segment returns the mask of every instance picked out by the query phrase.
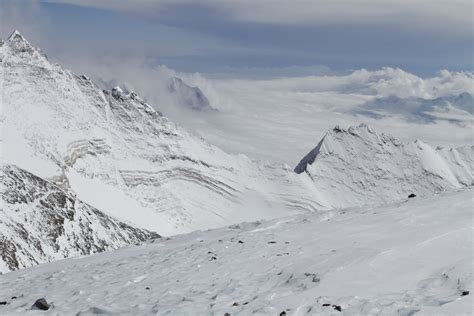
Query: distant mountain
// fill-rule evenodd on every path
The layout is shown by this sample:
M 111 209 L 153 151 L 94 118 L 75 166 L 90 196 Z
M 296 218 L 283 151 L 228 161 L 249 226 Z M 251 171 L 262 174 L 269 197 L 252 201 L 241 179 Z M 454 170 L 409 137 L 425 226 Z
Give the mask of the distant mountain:
M 389 115 L 400 115 L 409 121 L 429 123 L 437 120 L 444 119 L 452 121 L 458 121 L 461 119 L 449 116 L 445 117 L 436 114 L 440 114 L 459 111 L 463 114 L 463 119 L 467 115 L 472 117 L 474 113 L 474 97 L 469 93 L 465 92 L 458 95 L 445 96 L 433 99 L 428 99 L 413 97 L 403 98 L 396 96 L 392 96 L 377 98 L 362 105 L 357 109 L 353 110 L 352 113 L 378 118 Z
M 473 185 L 473 178 L 474 146 L 468 146 L 450 149 L 433 149 L 428 145 L 418 140 L 405 144 L 391 136 L 377 133 L 365 124 L 347 129 L 337 127 L 329 131 L 314 149 L 304 157 L 296 167 L 295 172 L 299 174 L 303 173 L 310 177 L 317 190 L 324 198 L 324 204 L 333 207 L 345 207 L 370 203 L 378 203 L 402 199 L 413 193 L 417 195 L 426 195 Z
M 169 81 L 168 86 L 168 90 L 177 100 L 177 104 L 193 110 L 199 111 L 214 110 L 211 106 L 208 99 L 201 90 L 197 87 L 192 87 L 188 85 L 180 78 L 176 77 L 172 77 Z

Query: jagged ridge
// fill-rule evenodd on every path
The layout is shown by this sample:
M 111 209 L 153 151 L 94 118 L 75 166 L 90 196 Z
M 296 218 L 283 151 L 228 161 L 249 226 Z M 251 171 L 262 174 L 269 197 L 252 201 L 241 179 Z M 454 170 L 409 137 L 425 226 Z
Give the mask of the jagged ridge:
M 344 207 L 372 203 L 378 203 L 405 198 L 409 194 L 425 195 L 447 190 L 455 189 L 473 185 L 473 168 L 474 146 L 467 146 L 459 148 L 447 149 L 439 148 L 435 150 L 428 145 L 418 140 L 405 144 L 390 135 L 379 134 L 365 124 L 345 129 L 337 127 L 329 131 L 320 142 L 295 168 L 296 173 L 303 173 L 310 177 L 318 191 L 322 193 L 332 207 Z
M 0 272 L 27 267 L 41 263 L 78 255 L 86 255 L 114 249 L 160 236 L 156 233 L 136 228 L 111 218 L 53 184 L 13 165 L 3 165 L 0 170 L 0 178 L 2 185 L 0 192 L 3 201 L 0 213 Z

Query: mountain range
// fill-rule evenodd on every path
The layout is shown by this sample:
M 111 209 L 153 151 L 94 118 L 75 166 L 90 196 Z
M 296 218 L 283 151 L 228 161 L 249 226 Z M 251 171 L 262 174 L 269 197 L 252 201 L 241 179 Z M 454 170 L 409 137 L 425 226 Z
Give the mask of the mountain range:
M 379 134 L 364 124 L 346 129 L 337 127 L 329 131 L 319 143 L 294 169 L 289 166 L 253 160 L 243 155 L 230 155 L 175 124 L 148 104 L 134 92 L 123 92 L 120 87 L 102 91 L 87 75 L 79 75 L 50 62 L 45 54 L 31 44 L 16 30 L 7 40 L 0 43 L 2 100 L 2 140 L 1 144 L 2 170 L 2 207 L 0 217 L 0 248 L 4 250 L 0 259 L 0 271 L 5 272 L 63 258 L 105 251 L 151 239 L 253 221 L 329 211 L 349 207 L 382 204 L 405 199 L 408 195 L 429 196 L 443 191 L 460 189 L 472 186 L 473 146 L 447 149 L 434 149 L 418 140 L 405 145 L 390 135 Z M 177 78 L 172 85 L 173 91 L 185 90 L 184 100 L 188 100 L 190 88 Z M 191 91 L 192 97 L 205 105 L 205 96 Z

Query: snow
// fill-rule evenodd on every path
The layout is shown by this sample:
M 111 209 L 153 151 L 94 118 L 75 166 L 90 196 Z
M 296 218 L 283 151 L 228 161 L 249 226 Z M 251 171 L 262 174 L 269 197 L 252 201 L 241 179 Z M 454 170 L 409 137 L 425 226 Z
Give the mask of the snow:
M 71 193 L 65 191 L 58 186 L 13 165 L 3 164 L 0 170 L 2 205 L 0 212 L 0 246 L 2 250 L 0 254 L 0 272 L 5 272 L 71 256 L 88 254 L 115 249 L 127 245 L 159 237 L 156 233 L 138 229 L 107 216 L 93 207 L 82 202 Z
M 153 231 L 162 231 L 162 234 L 167 235 L 172 234 L 174 231 L 166 231 L 166 224 L 158 214 L 150 212 L 137 201 L 124 194 L 116 187 L 104 183 L 97 179 L 91 179 L 85 178 L 73 170 L 67 174 L 70 185 L 75 188 L 75 192 L 77 197 L 100 210 L 104 211 L 108 211 L 108 215 L 121 221 Z
M 309 198 L 311 189 L 283 165 L 266 166 L 262 163 L 254 162 L 242 155 L 230 155 L 180 128 L 154 110 L 134 93 L 125 94 L 118 86 L 111 91 L 101 91 L 87 76 L 79 76 L 56 65 L 51 65 L 46 59 L 36 60 L 36 49 L 31 48 L 31 52 L 16 52 L 8 43 L 1 48 L 5 56 L 2 62 L 2 69 L 5 78 L 3 108 L 6 117 L 3 122 L 5 163 L 18 165 L 23 169 L 54 182 L 60 178 L 62 188 L 75 194 L 84 201 L 112 217 L 116 217 L 138 227 L 152 229 L 165 235 L 187 232 L 197 229 L 215 228 L 242 221 L 276 217 L 316 209 L 317 202 L 299 205 L 290 201 Z
M 297 174 L 287 165 L 251 159 L 244 155 L 231 155 L 178 126 L 155 110 L 135 93 L 125 93 L 119 86 L 109 91 L 100 89 L 85 75 L 78 75 L 57 65 L 53 65 L 21 36 L 16 35 L 0 47 L 2 82 L 2 165 L 28 175 L 27 186 L 33 192 L 40 192 L 39 196 L 18 189 L 14 201 L 27 201 L 19 206 L 22 216 L 17 215 L 18 206 L 3 200 L 7 206 L 0 210 L 2 218 L 9 218 L 8 226 L 2 227 L 1 236 L 12 248 L 9 253 L 15 254 L 14 246 L 31 244 L 15 226 L 23 227 L 32 215 L 38 225 L 26 226 L 32 236 L 59 235 L 52 242 L 46 256 L 42 256 L 40 247 L 30 247 L 21 263 L 7 257 L 11 270 L 82 253 L 87 249 L 75 249 L 74 238 L 104 242 L 108 247 L 99 247 L 93 243 L 96 250 L 112 249 L 138 240 L 149 233 L 145 229 L 167 236 L 221 227 L 242 222 L 314 213 L 323 213 L 343 207 L 380 204 L 405 199 L 409 193 L 428 196 L 441 191 L 457 189 L 472 185 L 473 147 L 435 150 L 420 142 L 404 144 L 390 136 L 379 134 L 365 125 L 347 129 L 331 129 L 323 140 L 315 156 Z M 50 222 L 37 207 L 53 194 L 76 204 L 87 219 L 88 227 L 68 226 L 67 236 L 61 233 L 61 226 L 52 228 L 43 224 Z M 107 226 L 119 226 L 129 224 L 129 235 L 117 237 L 105 233 Z M 68 216 L 67 207 L 57 207 L 62 216 L 53 223 L 59 223 Z M 267 111 L 275 119 L 281 119 L 291 112 Z M 300 143 L 299 139 L 286 134 L 285 143 Z M 101 216 L 87 216 L 89 208 Z M 292 128 L 297 131 L 301 126 L 296 120 Z M 281 151 L 291 151 L 291 147 L 282 146 Z M 304 143 L 309 149 L 314 143 Z M 328 97 L 329 91 L 319 97 Z
M 301 179 L 286 166 L 256 162 L 243 155 L 230 155 L 177 126 L 152 108 L 134 93 L 126 94 L 119 88 L 108 91 L 100 90 L 87 76 L 74 74 L 58 65 L 53 65 L 20 35 L 0 46 L 2 83 L 2 167 L 16 170 L 9 176 L 14 184 L 5 190 L 15 190 L 11 201 L 2 196 L 3 207 L 0 212 L 3 223 L 0 233 L 0 243 L 8 249 L 8 255 L 0 258 L 9 267 L 6 271 L 75 255 L 113 249 L 142 240 L 144 236 L 151 236 L 149 229 L 161 235 L 170 235 L 224 226 L 248 220 L 257 220 L 325 209 L 310 197 L 314 194 L 310 183 Z M 85 214 L 83 226 L 71 225 L 64 231 L 61 222 L 69 223 L 68 217 L 73 209 L 61 208 L 58 197 L 80 207 L 76 211 Z M 129 229 L 125 235 L 104 234 L 105 227 L 125 225 Z M 47 254 L 38 246 L 44 236 L 58 236 L 47 240 Z M 27 190 L 23 190 L 17 179 L 16 173 L 25 175 Z M 19 261 L 15 256 L 20 246 L 24 250 Z M 88 216 L 89 209 L 100 215 Z M 75 239 L 86 240 L 78 246 Z M 58 203 L 53 205 L 47 202 L 51 199 Z M 29 225 L 30 218 L 34 218 L 34 225 Z M 36 238 L 33 244 L 29 238 Z
M 384 68 L 375 71 L 358 70 L 346 75 L 337 74 L 300 77 L 279 77 L 267 79 L 245 79 L 226 76 L 179 74 L 188 84 L 199 87 L 208 98 L 212 107 L 219 110 L 214 112 L 191 113 L 183 111 L 179 112 L 160 105 L 160 109 L 166 116 L 190 130 L 194 130 L 211 143 L 231 153 L 243 153 L 253 158 L 286 163 L 293 166 L 325 135 L 326 131 L 337 125 L 346 126 L 357 125 L 362 122 L 369 124 L 374 129 L 395 135 L 404 142 L 418 138 L 435 147 L 439 145 L 454 147 L 472 143 L 473 104 L 473 72 L 455 72 L 443 71 L 431 78 L 422 78 L 399 69 Z M 159 74 L 143 70 L 140 74 L 150 79 L 138 81 L 134 88 L 151 101 L 160 100 L 160 95 L 146 83 Z
M 158 315 L 223 314 L 240 315 L 277 315 L 284 310 L 290 315 L 470 315 L 472 311 L 472 295 L 461 296 L 462 291 L 472 291 L 472 191 L 468 190 L 406 200 L 380 207 L 344 209 L 322 214 L 297 215 L 264 222 L 245 223 L 215 230 L 191 233 L 92 256 L 63 260 L 0 275 L 0 300 L 6 300 L 8 305 L 0 306 L 0 314 L 34 314 L 30 307 L 36 299 L 43 297 L 54 306 L 46 314 L 50 315 L 107 313 L 111 314 Z M 342 306 L 340 312 L 323 304 Z
M 333 208 L 337 208 L 394 201 L 405 197 L 412 193 L 419 195 L 430 195 L 437 192 L 465 187 L 473 184 L 473 158 L 474 146 L 465 146 L 458 149 L 442 150 L 436 150 L 419 140 L 407 143 L 403 143 L 389 135 L 379 134 L 365 124 L 346 129 L 337 127 L 329 131 L 320 142 L 296 167 L 295 171 L 303 176 L 309 177 L 314 184 L 317 192 L 321 192 L 326 204 Z M 457 153 L 452 156 L 446 153 Z

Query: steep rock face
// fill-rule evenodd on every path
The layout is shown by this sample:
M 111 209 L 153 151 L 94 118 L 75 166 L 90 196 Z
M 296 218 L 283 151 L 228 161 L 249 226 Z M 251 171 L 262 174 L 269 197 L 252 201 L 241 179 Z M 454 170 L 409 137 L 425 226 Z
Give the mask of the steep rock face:
M 311 178 L 316 188 L 325 198 L 326 203 L 334 207 L 342 207 L 391 201 L 406 198 L 408 194 L 424 195 L 473 185 L 473 176 L 474 146 L 468 146 L 452 149 L 433 149 L 428 145 L 418 140 L 407 144 L 403 144 L 392 136 L 377 133 L 365 124 L 355 127 L 351 127 L 347 130 L 337 127 L 329 131 L 316 147 L 302 159 L 295 169 L 295 173 L 304 173 Z
M 133 92 L 125 94 L 119 87 L 108 91 L 100 90 L 87 76 L 75 74 L 51 63 L 34 49 L 29 52 L 17 53 L 11 41 L 7 40 L 1 49 L 4 94 L 2 107 L 4 118 L 2 122 L 3 137 L 2 150 L 4 160 L 49 181 L 74 194 L 83 201 L 112 217 L 139 227 L 167 235 L 228 225 L 234 223 L 275 217 L 302 212 L 314 211 L 326 208 L 318 203 L 310 183 L 294 174 L 288 167 L 254 162 L 244 156 L 229 155 L 177 126 L 152 108 Z
M 86 255 L 114 249 L 146 240 L 159 237 L 159 235 L 142 229 L 138 229 L 110 217 L 83 202 L 51 183 L 13 165 L 3 165 L 0 169 L 2 207 L 0 211 L 0 272 L 4 272 L 55 260 L 80 255 Z

